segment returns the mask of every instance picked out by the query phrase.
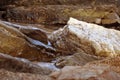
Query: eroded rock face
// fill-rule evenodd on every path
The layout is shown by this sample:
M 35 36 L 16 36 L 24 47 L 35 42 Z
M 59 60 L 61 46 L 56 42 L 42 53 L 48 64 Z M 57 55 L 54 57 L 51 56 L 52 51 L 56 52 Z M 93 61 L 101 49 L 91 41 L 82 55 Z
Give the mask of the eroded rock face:
M 59 49 L 60 49 L 64 50 L 69 52 L 67 53 L 72 53 L 84 51 L 85 53 L 89 54 L 103 57 L 114 56 L 119 55 L 120 51 L 119 46 L 120 48 L 120 41 L 119 36 L 120 38 L 120 32 L 116 30 L 112 29 L 107 29 L 101 26 L 100 26 L 93 24 L 80 21 L 79 21 L 75 19 L 71 18 L 68 22 L 68 23 L 64 28 L 60 29 L 57 31 L 53 32 L 53 34 L 49 37 L 51 41 L 54 46 L 55 47 Z
M 46 61 L 48 56 L 48 60 L 49 59 L 51 58 L 52 60 L 52 55 L 44 54 L 44 52 L 41 52 L 41 49 L 37 47 L 34 45 L 33 45 L 29 42 L 29 38 L 18 30 L 12 27 L 6 25 L 1 22 L 0 23 L 0 52 L 8 54 L 14 56 L 18 57 L 22 57 L 30 60 L 36 60 L 43 61 L 41 60 L 45 61 L 44 60 Z

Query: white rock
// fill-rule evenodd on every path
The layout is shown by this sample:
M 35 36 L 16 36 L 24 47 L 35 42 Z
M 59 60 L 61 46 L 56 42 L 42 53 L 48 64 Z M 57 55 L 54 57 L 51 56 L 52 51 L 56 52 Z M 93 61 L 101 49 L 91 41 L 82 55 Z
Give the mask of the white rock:
M 104 28 L 103 26 L 95 25 L 97 24 L 88 23 L 81 21 L 79 21 L 73 18 L 70 18 L 70 19 L 67 24 L 64 28 L 57 31 L 53 32 L 50 37 L 49 37 L 51 41 L 56 48 L 65 50 L 69 52 L 80 52 L 81 50 L 88 54 L 90 54 L 98 56 L 106 57 L 111 56 L 115 56 L 120 54 L 120 31 L 116 31 L 118 30 Z

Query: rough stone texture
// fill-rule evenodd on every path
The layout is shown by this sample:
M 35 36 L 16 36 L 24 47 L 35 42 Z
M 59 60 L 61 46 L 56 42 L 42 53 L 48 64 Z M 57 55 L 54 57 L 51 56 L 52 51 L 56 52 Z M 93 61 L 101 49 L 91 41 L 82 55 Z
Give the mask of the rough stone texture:
M 3 21 L 3 23 L 10 26 L 11 27 L 17 28 L 18 30 L 27 36 L 33 39 L 40 41 L 45 44 L 48 44 L 48 41 L 47 34 L 45 33 L 46 32 L 41 29 L 36 27 L 30 26 L 26 25 L 28 26 L 25 26 L 21 25 L 8 22 Z
M 120 48 L 120 41 L 119 36 L 120 38 L 120 32 L 116 30 L 112 29 L 107 29 L 101 26 L 96 25 L 94 24 L 88 23 L 71 18 L 68 22 L 68 23 L 64 28 L 60 29 L 59 30 L 54 32 L 49 37 L 54 47 L 56 47 L 58 49 L 62 49 L 64 51 L 68 51 L 68 53 L 72 53 L 84 51 L 85 53 L 89 54 L 103 57 L 114 56 L 119 55 L 120 51 L 119 46 Z
M 0 80 L 51 80 L 51 78 L 45 75 L 35 74 L 25 73 L 13 72 L 2 69 L 0 69 Z
M 67 20 L 68 22 L 69 17 L 73 17 L 83 21 L 95 23 L 100 24 L 107 24 L 120 23 L 120 19 L 118 13 L 119 15 L 118 8 L 114 5 L 105 5 L 92 7 L 88 6 L 84 6 L 84 7 L 77 5 L 79 6 L 63 5 L 47 5 L 43 6 L 37 6 L 25 7 L 21 6 L 23 7 L 17 7 L 8 9 L 3 13 L 2 14 L 3 19 L 9 21 L 15 22 L 28 23 L 33 23 L 50 24 L 66 24 Z
M 110 24 L 118 22 L 120 23 L 120 17 L 119 19 L 120 11 L 120 1 L 118 0 L 85 0 L 87 1 L 81 0 L 50 0 L 52 1 L 46 0 L 8 0 L 10 1 L 5 0 L 1 0 L 0 7 L 0 14 L 1 19 L 7 20 L 10 21 L 26 23 L 40 23 L 47 24 L 66 24 L 67 20 L 68 22 L 69 17 L 72 17 L 89 22 L 93 22 L 99 24 Z
M 33 45 L 29 42 L 29 38 L 22 33 L 18 30 L 12 27 L 6 25 L 1 22 L 0 23 L 0 52 L 8 54 L 13 56 L 26 58 L 27 59 L 32 60 L 47 61 L 51 60 L 53 57 L 52 55 L 49 55 L 44 52 L 41 51 L 41 49 Z
M 108 58 L 98 61 L 97 61 L 90 63 L 92 65 L 105 64 L 109 65 L 112 70 L 120 74 L 120 57 L 118 56 L 116 57 Z
M 79 53 L 76 53 L 70 56 L 67 56 L 61 57 L 57 59 L 55 64 L 56 66 L 62 68 L 60 67 L 69 66 L 79 66 L 77 65 L 81 66 L 85 65 L 85 64 L 90 62 L 95 61 L 102 59 L 102 58 L 91 55 L 87 54 L 83 52 Z
M 83 67 L 78 66 L 74 66 L 68 67 L 67 66 L 65 67 L 60 71 L 52 73 L 51 76 L 54 80 L 119 80 L 120 78 L 120 74 L 117 73 L 111 70 L 108 65 L 98 65 L 90 66 L 92 65 L 88 65 Z
M 10 1 L 5 0 L 1 0 L 0 6 L 1 5 L 9 5 L 24 6 L 39 5 L 97 5 L 112 4 L 120 6 L 117 4 L 120 3 L 119 0 L 111 0 L 113 1 L 109 0 L 84 0 L 86 1 L 82 0 L 50 0 L 52 1 L 46 0 L 33 0 L 35 1 L 31 0 L 8 0 Z
M 67 66 L 62 69 L 62 70 L 54 72 L 50 75 L 53 79 L 58 80 L 119 80 L 120 78 L 120 57 L 114 57 L 112 58 L 108 58 L 100 61 L 96 61 L 91 63 L 89 63 L 84 66 Z
M 59 69 L 55 68 L 54 64 L 53 66 L 51 62 L 51 64 L 47 64 L 49 66 L 47 66 L 46 67 L 46 63 L 40 64 L 42 63 L 36 62 L 37 63 L 33 62 L 30 62 L 29 60 L 21 58 L 13 57 L 9 55 L 1 53 L 0 54 L 0 69 L 4 69 L 14 72 L 20 72 L 29 73 L 38 74 L 47 75 L 51 73 L 51 72 Z

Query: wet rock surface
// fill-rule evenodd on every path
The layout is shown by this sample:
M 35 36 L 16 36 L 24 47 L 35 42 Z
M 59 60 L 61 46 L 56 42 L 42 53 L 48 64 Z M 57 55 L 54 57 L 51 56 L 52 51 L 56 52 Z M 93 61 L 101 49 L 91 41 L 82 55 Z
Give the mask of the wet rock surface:
M 31 39 L 30 39 L 25 35 L 18 30 L 12 27 L 8 26 L 1 22 L 0 25 L 0 52 L 8 54 L 13 56 L 25 58 L 31 60 L 47 61 L 47 59 L 43 59 L 48 57 L 48 60 L 50 60 L 54 57 L 52 55 L 44 54 L 46 52 L 42 52 L 40 48 L 35 46 L 36 45 L 34 45 L 30 43 Z

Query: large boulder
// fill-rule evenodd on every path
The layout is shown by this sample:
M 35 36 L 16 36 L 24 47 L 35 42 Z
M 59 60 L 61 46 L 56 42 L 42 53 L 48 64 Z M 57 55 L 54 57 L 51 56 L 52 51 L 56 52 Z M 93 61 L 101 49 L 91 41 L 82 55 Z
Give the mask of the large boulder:
M 49 36 L 49 38 L 51 41 L 54 47 L 61 50 L 66 51 L 67 51 L 67 52 L 72 54 L 73 53 L 78 52 L 78 53 L 83 51 L 84 52 L 87 54 L 89 54 L 97 56 L 106 57 L 111 56 L 109 57 L 120 55 L 120 48 L 119 50 L 120 44 L 120 32 L 116 30 L 112 29 L 108 29 L 98 25 L 94 24 L 88 23 L 81 21 L 75 20 L 77 19 L 70 18 L 70 19 L 65 27 L 54 32 Z
M 32 42 L 31 38 L 28 37 L 15 28 L 9 26 L 4 24 L 1 20 L 0 22 L 0 52 L 4 53 L 17 57 L 21 57 L 31 60 L 47 61 L 51 60 L 53 57 L 53 55 L 50 55 L 49 53 L 49 55 L 45 53 L 45 50 L 43 53 L 39 47 L 37 47 L 30 42 Z

